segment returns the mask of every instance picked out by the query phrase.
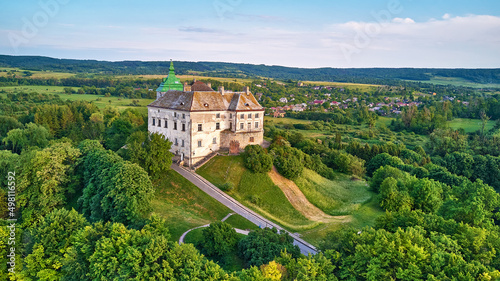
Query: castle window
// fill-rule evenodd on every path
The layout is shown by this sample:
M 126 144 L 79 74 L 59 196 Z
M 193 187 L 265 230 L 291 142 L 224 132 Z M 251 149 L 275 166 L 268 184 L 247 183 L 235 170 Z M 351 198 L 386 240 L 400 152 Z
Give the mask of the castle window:
M 186 125 L 184 122 L 182 125 L 182 131 L 186 131 Z
M 198 124 L 198 131 L 202 131 L 203 129 L 202 128 L 202 124 Z
M 216 118 L 220 118 L 221 117 L 220 113 L 217 113 L 216 116 Z
M 252 114 L 250 114 L 252 113 L 248 114 L 248 118 L 251 119 L 252 118 Z
M 220 130 L 220 123 L 216 123 L 216 130 Z
M 177 117 L 177 113 L 175 111 L 174 113 L 174 117 Z
M 233 118 L 233 116 L 231 112 L 230 114 L 230 118 Z
M 168 128 L 168 120 L 165 120 L 164 123 L 164 128 Z
M 181 140 L 181 147 L 184 147 L 185 145 L 185 141 L 183 140 Z
M 161 119 L 158 119 L 158 127 L 161 127 Z
M 251 123 L 250 122 L 246 125 L 248 125 L 248 130 L 251 130 Z
M 242 119 L 244 119 L 244 114 L 241 114 L 240 117 Z
M 250 137 L 250 138 L 249 142 L 253 143 L 254 141 L 254 137 Z
M 174 124 L 173 130 L 177 130 L 177 123 L 175 120 L 173 124 Z
M 155 126 L 156 119 L 154 118 L 152 118 L 152 125 Z
M 259 118 L 259 113 L 256 113 L 255 116 L 255 118 Z
M 178 146 L 178 140 L 179 139 L 175 138 L 175 145 Z
M 182 117 L 184 120 L 185 118 L 185 114 L 183 112 Z
M 202 147 L 202 141 L 200 140 L 198 140 L 198 147 Z
M 229 129 L 232 130 L 232 122 L 230 122 L 229 125 Z
M 213 144 L 217 144 L 217 138 L 213 138 Z
M 259 128 L 259 122 L 255 122 L 255 127 L 256 129 Z
M 244 128 L 244 123 L 240 123 L 240 129 L 243 130 Z

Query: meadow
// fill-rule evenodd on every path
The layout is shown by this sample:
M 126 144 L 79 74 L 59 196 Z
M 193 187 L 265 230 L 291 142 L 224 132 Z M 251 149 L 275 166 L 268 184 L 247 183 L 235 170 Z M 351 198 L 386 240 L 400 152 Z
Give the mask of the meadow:
M 366 180 L 353 180 L 347 175 L 337 174 L 337 179 L 332 181 L 324 178 L 311 170 L 305 169 L 302 175 L 294 181 L 310 202 L 327 214 L 337 216 L 326 222 L 321 222 L 309 220 L 301 213 L 295 209 L 285 196 L 282 190 L 273 183 L 268 174 L 256 174 L 246 169 L 243 165 L 242 156 L 217 156 L 196 171 L 218 187 L 223 187 L 225 183 L 229 182 L 235 187 L 228 194 L 255 211 L 281 225 L 290 231 L 295 232 L 311 243 L 318 245 L 328 232 L 347 225 L 358 228 L 368 225 L 373 225 L 376 218 L 383 213 L 376 201 L 373 193 L 369 190 Z
M 309 220 L 292 206 L 279 187 L 274 184 L 268 174 L 256 174 L 246 169 L 243 165 L 243 160 L 242 156 L 219 156 L 214 158 L 206 164 L 198 169 L 197 173 L 204 177 L 215 185 L 220 188 L 225 184 L 229 182 L 234 188 L 226 193 L 240 202 L 277 223 L 290 230 L 310 229 L 318 224 Z

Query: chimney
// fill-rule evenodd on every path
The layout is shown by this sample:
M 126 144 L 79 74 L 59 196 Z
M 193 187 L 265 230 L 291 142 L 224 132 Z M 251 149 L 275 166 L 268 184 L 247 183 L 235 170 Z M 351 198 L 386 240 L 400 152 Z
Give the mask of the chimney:
M 220 91 L 221 95 L 224 95 L 225 93 L 224 86 L 220 86 L 219 89 L 219 93 Z
M 183 90 L 184 92 L 188 92 L 191 91 L 191 87 L 192 86 L 188 85 L 187 80 L 184 84 Z
M 250 94 L 250 88 L 247 86 L 246 86 L 242 89 L 244 90 L 242 91 L 248 95 Z
M 208 87 L 212 88 L 211 82 L 208 82 L 206 83 Z

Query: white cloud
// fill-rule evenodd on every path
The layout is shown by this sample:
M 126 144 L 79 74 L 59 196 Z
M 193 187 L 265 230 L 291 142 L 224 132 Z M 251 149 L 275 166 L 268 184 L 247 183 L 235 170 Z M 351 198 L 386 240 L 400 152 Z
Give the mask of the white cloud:
M 415 21 L 413 19 L 409 18 L 395 18 L 391 21 L 394 23 L 411 24 L 415 23 Z
M 425 22 L 417 22 L 410 18 L 395 18 L 384 23 L 352 21 L 338 24 L 327 25 L 322 28 L 298 29 L 291 27 L 244 27 L 236 32 L 228 26 L 192 26 L 184 22 L 177 27 L 167 23 L 163 26 L 136 26 L 124 28 L 93 26 L 72 26 L 70 32 L 61 32 L 61 29 L 48 27 L 40 30 L 38 34 L 23 45 L 25 50 L 62 50 L 66 53 L 73 49 L 76 58 L 83 53 L 95 54 L 102 53 L 102 57 L 92 58 L 120 60 L 122 54 L 122 59 L 164 60 L 171 57 L 176 60 L 222 61 L 309 67 L 369 67 L 373 66 L 404 67 L 500 67 L 500 17 L 484 15 L 454 16 L 446 15 L 441 19 L 432 19 Z M 0 48 L 1 53 L 12 53 L 7 37 L 12 30 L 0 30 Z M 345 47 L 351 53 L 350 60 L 346 59 Z

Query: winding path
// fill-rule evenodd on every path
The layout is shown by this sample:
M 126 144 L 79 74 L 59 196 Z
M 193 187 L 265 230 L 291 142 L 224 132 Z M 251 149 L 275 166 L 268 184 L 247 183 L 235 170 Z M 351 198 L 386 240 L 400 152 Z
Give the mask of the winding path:
M 268 227 L 272 228 L 273 227 L 281 231 L 287 231 L 275 223 L 263 217 L 223 192 L 214 185 L 199 175 L 187 169 L 176 164 L 172 164 L 171 168 L 188 180 L 194 184 L 203 191 L 236 213 L 240 215 L 261 228 Z M 306 255 L 310 253 L 313 254 L 317 253 L 317 249 L 312 245 L 302 239 L 295 234 L 288 232 L 288 233 L 294 240 L 294 244 L 298 246 L 302 253 Z
M 179 240 L 179 245 L 183 243 L 184 243 L 185 236 L 191 231 L 197 229 L 206 227 L 210 226 L 210 224 L 206 224 L 206 225 L 199 226 L 188 230 L 182 234 Z M 234 228 L 236 232 L 244 235 L 248 235 L 249 233 L 249 231 L 240 229 Z M 221 221 L 224 221 L 234 214 L 235 213 L 230 213 L 224 217 Z

